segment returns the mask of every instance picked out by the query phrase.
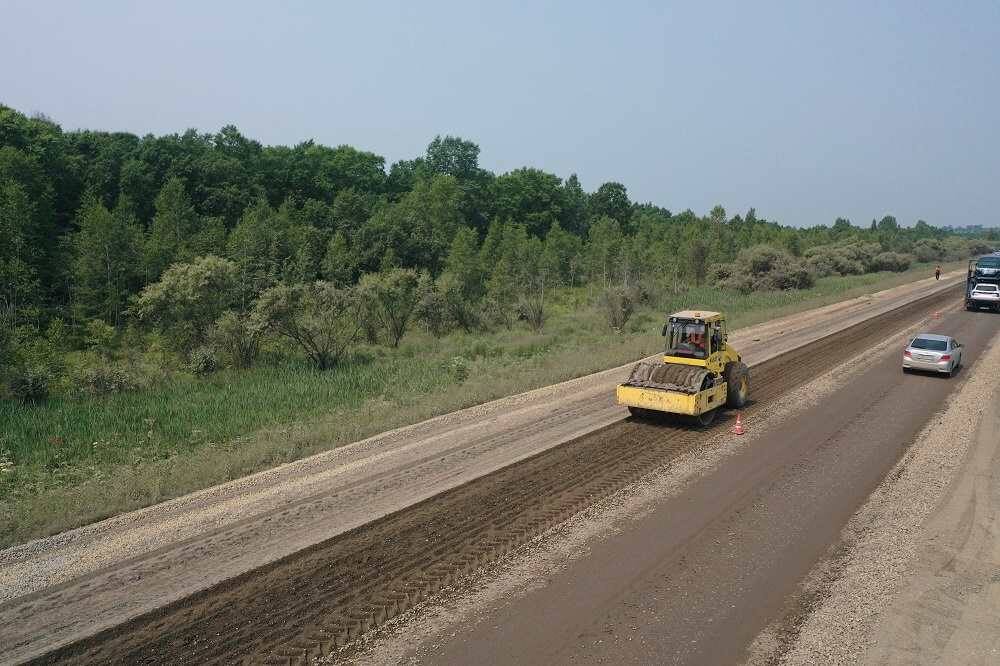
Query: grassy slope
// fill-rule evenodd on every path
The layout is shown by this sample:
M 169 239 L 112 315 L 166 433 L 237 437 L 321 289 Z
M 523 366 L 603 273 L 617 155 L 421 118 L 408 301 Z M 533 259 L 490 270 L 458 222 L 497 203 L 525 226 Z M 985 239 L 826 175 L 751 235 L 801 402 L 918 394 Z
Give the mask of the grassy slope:
M 917 266 L 909 272 L 821 279 L 811 291 L 743 295 L 701 288 L 661 299 L 656 308 L 638 311 L 623 336 L 608 333 L 599 313 L 584 305 L 590 301 L 585 290 L 565 291 L 554 300 L 545 330 L 537 334 L 519 328 L 483 335 L 454 334 L 440 339 L 418 332 L 410 333 L 398 351 L 366 350 L 357 361 L 321 374 L 296 363 L 241 372 L 223 371 L 203 380 L 181 375 L 152 389 L 91 399 L 56 399 L 42 406 L 0 405 L 0 545 L 8 545 L 170 498 L 424 418 L 618 365 L 655 352 L 662 343 L 657 334 L 663 312 L 690 306 L 727 312 L 732 329 L 926 277 L 928 266 Z

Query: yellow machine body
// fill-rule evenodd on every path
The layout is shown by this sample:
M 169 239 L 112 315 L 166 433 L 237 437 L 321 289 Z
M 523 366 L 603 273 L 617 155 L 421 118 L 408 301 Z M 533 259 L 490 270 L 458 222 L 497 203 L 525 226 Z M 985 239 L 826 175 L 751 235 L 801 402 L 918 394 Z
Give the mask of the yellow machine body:
M 694 394 L 686 394 L 678 392 L 653 388 L 619 385 L 617 389 L 618 403 L 626 406 L 662 412 L 692 416 L 696 416 L 724 405 L 726 401 L 727 389 L 727 384 L 723 382 L 718 385 Z
M 697 417 L 714 413 L 717 408 L 737 400 L 741 407 L 747 396 L 749 375 L 737 351 L 728 344 L 725 317 L 719 312 L 687 310 L 670 315 L 663 329 L 668 344 L 661 364 L 641 363 L 635 366 L 627 382 L 617 387 L 617 402 L 630 408 L 633 413 L 648 411 L 676 414 Z M 731 391 L 726 378 L 734 378 L 739 385 Z M 740 372 L 733 374 L 726 370 L 734 367 L 741 368 Z M 691 340 L 696 340 L 697 347 L 687 343 Z M 683 337 L 692 332 L 691 338 Z

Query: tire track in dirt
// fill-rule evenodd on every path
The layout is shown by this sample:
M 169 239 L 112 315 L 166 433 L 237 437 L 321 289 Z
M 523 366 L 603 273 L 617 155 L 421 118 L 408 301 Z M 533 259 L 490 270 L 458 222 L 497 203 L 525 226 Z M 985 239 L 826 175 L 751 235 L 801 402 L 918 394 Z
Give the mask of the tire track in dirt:
M 356 638 L 521 546 L 585 508 L 663 466 L 700 443 L 703 432 L 671 424 L 627 420 L 586 435 L 320 544 L 39 658 L 36 663 L 304 663 Z M 754 403 L 748 413 L 882 339 L 889 332 L 911 323 L 956 297 L 953 289 L 906 305 L 754 367 L 752 375 Z

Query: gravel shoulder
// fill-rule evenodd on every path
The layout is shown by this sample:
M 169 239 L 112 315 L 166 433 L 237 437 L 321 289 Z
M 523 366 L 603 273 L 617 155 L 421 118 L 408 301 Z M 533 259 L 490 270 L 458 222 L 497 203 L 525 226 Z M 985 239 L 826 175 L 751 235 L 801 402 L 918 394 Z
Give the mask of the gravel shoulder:
M 20 655 L 82 637 L 276 560 L 574 438 L 621 420 L 626 413 L 613 403 L 613 388 L 628 366 L 622 367 L 449 414 L 156 506 L 0 552 L 0 613 L 28 608 L 45 629 L 36 646 L 22 644 Z M 939 283 L 926 280 L 732 333 L 733 341 L 752 365 L 933 292 L 952 288 L 961 281 L 952 274 Z M 55 590 L 59 599 L 82 598 L 80 609 L 58 608 L 66 622 L 55 627 L 42 619 Z M 32 622 L 24 617 L 14 624 L 29 635 Z M 69 595 L 70 587 L 87 593 Z
M 999 334 L 964 383 L 916 440 L 911 448 L 845 528 L 838 551 L 815 569 L 804 586 L 805 596 L 818 599 L 811 611 L 791 627 L 774 625 L 759 636 L 754 661 L 793 664 L 891 664 L 994 664 L 1000 662 L 1000 373 L 1000 338 Z M 782 634 L 795 636 L 784 648 L 767 650 L 780 643 Z

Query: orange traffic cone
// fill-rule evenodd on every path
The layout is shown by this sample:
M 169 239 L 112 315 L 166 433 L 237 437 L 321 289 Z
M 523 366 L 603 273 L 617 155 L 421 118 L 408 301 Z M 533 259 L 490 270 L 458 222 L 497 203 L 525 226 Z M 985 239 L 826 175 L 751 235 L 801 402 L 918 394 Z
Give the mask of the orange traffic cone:
M 941 317 L 941 312 L 939 311 L 935 311 L 933 314 L 933 319 L 940 319 Z
M 732 429 L 732 433 L 736 435 L 743 435 L 745 432 L 742 421 L 742 417 L 741 412 L 738 412 L 736 422 Z

